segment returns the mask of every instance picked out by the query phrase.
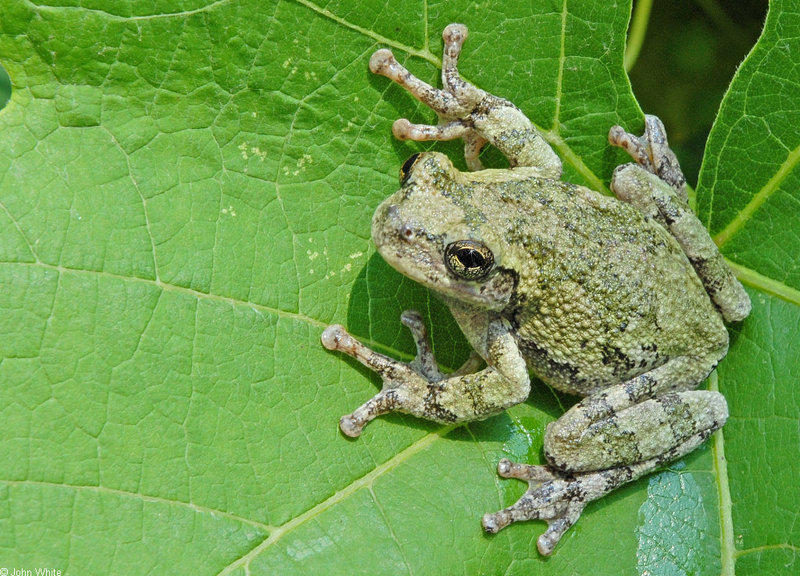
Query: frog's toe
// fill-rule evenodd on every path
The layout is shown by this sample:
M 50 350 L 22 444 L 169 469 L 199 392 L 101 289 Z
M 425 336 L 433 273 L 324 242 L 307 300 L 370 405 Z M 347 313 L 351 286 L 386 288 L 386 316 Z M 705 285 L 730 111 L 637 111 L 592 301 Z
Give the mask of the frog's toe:
M 392 52 L 387 49 L 379 49 L 373 53 L 369 61 L 369 68 L 372 73 L 386 76 L 392 67 L 396 67 L 398 64 Z
M 615 125 L 609 130 L 608 139 L 611 145 L 621 148 L 627 152 L 636 163 L 646 169 L 648 172 L 655 173 L 655 169 L 652 162 L 651 152 L 644 137 L 638 137 L 633 134 L 626 132 L 620 125 Z
M 442 36 L 445 43 L 445 51 L 449 48 L 452 50 L 460 51 L 461 47 L 468 36 L 468 29 L 465 25 L 458 23 L 451 23 L 444 28 L 443 31 Z
M 570 475 L 562 475 L 547 466 L 536 466 L 514 463 L 504 459 L 498 463 L 498 474 L 506 478 L 514 478 L 529 481 L 529 487 L 526 493 L 513 505 L 497 512 L 484 515 L 482 524 L 486 532 L 495 533 L 514 522 L 539 519 L 548 522 L 548 528 L 538 539 L 537 545 L 541 554 L 550 555 L 563 534 L 577 521 L 586 504 L 580 482 Z
M 621 126 L 614 126 L 610 129 L 608 137 L 609 143 L 625 150 L 637 164 L 649 172 L 656 175 L 676 190 L 686 202 L 685 179 L 676 156 L 669 146 L 665 128 L 661 120 L 656 115 L 645 115 L 645 133 L 640 137 L 627 132 Z
M 397 409 L 401 403 L 396 390 L 383 388 L 384 389 L 354 411 L 350 414 L 341 417 L 339 423 L 340 430 L 346 435 L 352 438 L 359 437 L 363 429 L 368 423 L 380 415 L 385 414 Z
M 399 140 L 428 141 L 446 141 L 465 137 L 474 130 L 468 125 L 460 120 L 438 125 L 415 124 L 404 118 L 394 121 L 392 128 L 393 135 Z
M 354 438 L 359 437 L 366 423 L 358 420 L 353 414 L 348 414 L 340 418 L 339 424 L 341 432 L 349 437 Z

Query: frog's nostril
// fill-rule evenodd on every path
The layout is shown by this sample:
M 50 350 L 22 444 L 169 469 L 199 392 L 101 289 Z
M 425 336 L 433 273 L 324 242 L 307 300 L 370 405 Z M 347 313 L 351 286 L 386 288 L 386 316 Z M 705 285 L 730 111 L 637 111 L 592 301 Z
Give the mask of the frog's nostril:
M 400 207 L 396 204 L 392 204 L 386 207 L 385 216 L 386 214 L 385 222 L 390 228 L 396 231 L 400 238 L 404 239 L 410 239 L 415 235 L 414 228 L 406 221 L 404 221 L 400 213 Z

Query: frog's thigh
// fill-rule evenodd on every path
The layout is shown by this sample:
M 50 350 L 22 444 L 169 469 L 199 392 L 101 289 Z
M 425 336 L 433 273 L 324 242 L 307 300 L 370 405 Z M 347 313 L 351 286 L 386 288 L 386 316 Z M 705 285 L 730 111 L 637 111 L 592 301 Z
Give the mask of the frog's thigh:
M 722 426 L 727 418 L 727 406 L 722 395 L 715 392 L 691 390 L 708 375 L 717 359 L 725 354 L 722 348 L 701 360 L 684 357 L 676 358 L 657 368 L 621 384 L 610 387 L 585 398 L 547 427 L 544 440 L 544 450 L 548 460 L 557 468 L 571 472 L 598 470 L 636 463 L 666 455 L 666 461 L 680 454 L 671 455 L 677 447 L 694 438 L 698 444 L 715 430 Z
M 722 314 L 724 319 L 729 322 L 741 320 L 750 313 L 750 300 L 705 228 L 685 202 L 679 198 L 675 189 L 655 175 L 635 164 L 619 166 L 615 171 L 611 186 L 618 198 L 634 205 L 647 216 L 659 221 L 677 240 L 691 263 L 709 295 Z
M 722 426 L 728 417 L 727 406 L 723 395 L 712 391 L 699 390 L 665 394 L 633 406 L 591 425 L 578 436 L 566 440 L 555 434 L 548 434 L 545 452 L 549 460 L 553 465 L 571 472 L 584 472 L 618 467 L 656 459 L 667 462 L 684 454 L 676 452 L 678 448 L 687 443 L 697 446 L 711 434 Z

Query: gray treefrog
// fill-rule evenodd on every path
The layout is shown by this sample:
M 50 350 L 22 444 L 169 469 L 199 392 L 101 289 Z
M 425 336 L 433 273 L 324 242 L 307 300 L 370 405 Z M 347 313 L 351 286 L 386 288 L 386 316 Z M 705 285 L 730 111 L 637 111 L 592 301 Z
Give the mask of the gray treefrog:
M 750 300 L 687 203 L 684 178 L 658 118 L 647 115 L 645 135 L 637 138 L 616 125 L 609 131 L 610 144 L 624 148 L 636 162 L 617 167 L 611 183 L 616 199 L 561 180 L 561 161 L 526 116 L 511 103 L 461 80 L 456 65 L 468 29 L 453 23 L 445 28 L 441 91 L 417 79 L 384 48 L 372 54 L 370 69 L 395 81 L 439 114 L 438 126 L 417 125 L 400 118 L 392 127 L 397 139 L 428 140 L 464 139 L 468 173 L 457 170 L 445 155 L 435 152 L 415 153 L 400 169 L 400 189 L 376 208 L 371 235 L 379 253 L 395 269 L 435 291 L 445 301 L 484 367 L 472 360 L 452 374 L 440 373 L 418 313 L 406 311 L 401 318 L 416 338 L 418 354 L 412 363 L 399 362 L 364 347 L 337 324 L 322 333 L 323 346 L 352 356 L 383 377 L 383 390 L 339 422 L 343 433 L 357 437 L 368 422 L 382 414 L 396 410 L 445 424 L 486 418 L 526 399 L 530 390 L 529 370 L 555 389 L 584 397 L 545 430 L 544 449 L 547 466 L 499 461 L 499 475 L 529 481 L 529 490 L 514 506 L 483 516 L 483 529 L 493 534 L 514 521 L 543 519 L 549 526 L 537 542 L 541 554 L 549 555 L 566 530 L 576 522 L 587 503 L 648 472 L 695 449 L 728 419 L 725 397 L 715 391 L 695 390 L 727 352 L 729 337 L 723 321 L 740 321 L 750 313 Z M 482 169 L 477 153 L 489 142 L 509 158 L 509 169 Z

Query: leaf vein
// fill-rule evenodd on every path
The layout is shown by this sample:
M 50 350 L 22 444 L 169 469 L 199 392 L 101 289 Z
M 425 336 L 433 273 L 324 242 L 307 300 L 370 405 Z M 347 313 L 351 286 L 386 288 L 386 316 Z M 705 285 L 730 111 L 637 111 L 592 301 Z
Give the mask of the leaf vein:
M 297 3 L 345 27 L 355 31 L 378 42 L 406 52 L 411 55 L 419 57 L 429 62 L 438 67 L 441 67 L 441 60 L 430 51 L 427 46 L 428 39 L 426 33 L 425 40 L 426 45 L 421 49 L 416 49 L 408 45 L 390 39 L 373 31 L 350 22 L 326 9 L 306 0 L 293 0 Z
M 414 573 L 413 566 L 408 560 L 407 554 L 402 542 L 395 532 L 387 515 L 377 496 L 370 485 L 369 490 L 373 502 L 378 512 L 381 516 L 392 539 L 395 543 L 399 551 L 408 575 L 413 576 Z
M 225 4 L 229 4 L 232 0 L 217 0 L 205 6 L 189 10 L 185 10 L 174 12 L 168 12 L 160 14 L 152 14 L 137 16 L 124 16 L 98 8 L 88 8 L 82 5 L 74 6 L 54 6 L 42 3 L 37 3 L 30 0 L 25 0 L 32 10 L 43 12 L 46 11 L 56 12 L 78 11 L 83 14 L 92 13 L 99 14 L 108 18 L 120 21 L 129 21 L 152 20 L 163 18 L 171 18 L 189 16 L 202 13 L 207 12 Z
M 736 552 L 734 538 L 734 526 L 732 514 L 732 501 L 729 482 L 729 475 L 725 453 L 724 429 L 720 429 L 714 434 L 712 442 L 713 468 L 717 486 L 719 518 L 720 522 L 720 540 L 721 576 L 735 576 L 735 556 Z M 719 392 L 717 371 L 714 371 L 709 378 L 709 388 L 714 391 Z
M 130 156 L 123 148 L 118 141 L 115 136 L 104 127 L 103 129 L 110 137 L 113 144 L 120 152 L 124 156 L 130 180 L 141 201 L 145 226 L 150 244 L 153 261 L 153 273 L 157 282 L 159 279 L 159 271 L 155 239 L 152 230 L 147 204 L 147 199 L 142 192 L 138 182 L 134 176 L 134 171 L 130 161 Z
M 800 160 L 800 145 L 789 152 L 785 160 L 775 173 L 763 187 L 754 195 L 750 201 L 722 231 L 713 238 L 718 247 L 722 247 L 732 237 L 738 233 L 751 218 L 756 211 L 776 192 L 784 181 L 793 171 Z
M 56 271 L 60 273 L 66 273 L 92 275 L 128 282 L 136 282 L 152 286 L 164 291 L 173 291 L 197 298 L 220 302 L 233 306 L 244 306 L 260 313 L 272 314 L 278 317 L 292 319 L 322 328 L 326 328 L 329 324 L 300 313 L 293 312 L 221 295 L 204 292 L 194 289 L 167 283 L 163 281 L 132 276 L 127 276 L 104 271 L 75 269 L 59 265 L 54 265 L 41 262 L 34 263 L 28 262 L 0 262 L 0 265 L 38 267 Z
M 13 224 L 19 235 L 22 238 L 35 261 L 40 262 L 38 255 L 35 251 L 32 244 L 22 230 L 18 222 L 7 208 L 1 200 L 0 202 L 0 207 Z
M 566 33 L 567 5 L 567 0 L 563 0 L 561 14 L 560 46 L 557 77 L 555 95 L 555 112 L 551 132 L 557 137 L 560 132 L 560 116 L 562 92 L 563 78 L 565 62 L 566 58 L 565 54 L 566 46 Z
M 782 282 L 763 275 L 747 267 L 726 259 L 727 263 L 732 269 L 739 280 L 746 285 L 760 290 L 778 297 L 790 303 L 800 306 L 800 290 L 791 287 Z
M 31 480 L 16 480 L 0 479 L 2 483 L 8 486 L 31 486 L 72 490 L 76 492 L 92 492 L 102 494 L 135 499 L 145 502 L 186 508 L 198 513 L 222 517 L 258 528 L 265 531 L 273 531 L 275 527 L 235 514 L 221 510 L 199 505 L 189 502 L 168 499 L 163 497 L 155 496 L 102 486 L 80 485 Z
M 291 532 L 349 497 L 363 488 L 370 489 L 375 481 L 411 457 L 432 445 L 437 440 L 442 438 L 459 425 L 454 424 L 437 430 L 426 435 L 382 464 L 376 467 L 369 472 L 333 494 L 323 501 L 285 523 L 273 528 L 268 538 L 245 555 L 221 570 L 216 576 L 224 576 L 230 574 L 243 567 L 247 570 L 251 561 Z
M 768 551 L 779 550 L 787 550 L 795 552 L 800 552 L 800 547 L 787 543 L 774 544 L 764 545 L 737 551 L 736 557 L 739 558 L 746 555 Z

